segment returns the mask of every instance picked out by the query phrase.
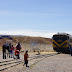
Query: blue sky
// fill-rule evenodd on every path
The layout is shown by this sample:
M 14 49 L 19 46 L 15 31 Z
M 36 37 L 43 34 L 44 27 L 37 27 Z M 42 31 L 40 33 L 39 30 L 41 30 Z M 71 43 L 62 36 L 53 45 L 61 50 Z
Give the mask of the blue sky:
M 48 37 L 52 37 L 53 34 L 59 32 L 66 32 L 72 34 L 72 0 L 0 0 L 0 34 L 20 34 L 24 35 L 37 36 Z

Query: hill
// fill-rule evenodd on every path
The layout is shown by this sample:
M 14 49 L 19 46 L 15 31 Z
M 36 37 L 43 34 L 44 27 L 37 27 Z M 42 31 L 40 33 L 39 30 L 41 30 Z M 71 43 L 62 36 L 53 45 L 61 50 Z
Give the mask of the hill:
M 13 41 L 16 42 L 20 41 L 22 43 L 29 43 L 29 44 L 33 42 L 34 43 L 47 44 L 51 44 L 52 43 L 52 39 L 48 38 L 38 37 L 32 37 L 26 36 L 18 37 L 14 36 L 16 37 L 13 36 Z
M 12 37 L 13 43 L 17 43 L 19 40 L 22 44 L 25 43 L 29 43 L 27 44 L 33 43 L 46 44 L 51 44 L 52 43 L 52 39 L 50 38 L 37 37 L 24 36 L 19 36 L 21 35 L 17 36 L 7 35 L 11 37 Z M 2 44 L 6 42 L 6 40 L 11 40 L 7 38 L 2 38 L 4 39 L 0 39 L 0 46 L 4 45 Z M 0 38 L 2 36 L 1 34 Z M 4 36 L 6 36 L 5 34 Z

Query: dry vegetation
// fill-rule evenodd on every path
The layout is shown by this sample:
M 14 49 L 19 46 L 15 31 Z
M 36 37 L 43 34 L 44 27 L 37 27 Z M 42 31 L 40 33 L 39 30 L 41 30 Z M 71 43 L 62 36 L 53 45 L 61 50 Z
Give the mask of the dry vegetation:
M 38 49 L 41 49 L 39 50 L 43 52 L 44 51 L 52 51 L 52 39 L 48 38 L 39 37 L 35 37 L 23 36 L 12 36 L 13 40 L 13 45 L 15 46 L 16 45 L 18 41 L 20 41 L 22 45 L 22 50 L 29 50 L 30 52 Z M 10 40 L 7 38 L 2 38 L 4 39 L 0 39 L 0 50 L 3 48 L 1 48 L 4 43 L 6 43 L 6 40 Z M 30 45 L 33 43 L 36 43 L 38 45 L 34 46 Z
M 29 44 L 33 42 L 33 43 L 44 44 L 51 44 L 52 43 L 52 39 L 49 38 L 37 37 L 24 36 L 12 36 L 13 40 L 13 43 L 17 43 L 19 40 L 22 44 L 25 43 Z M 2 38 L 4 39 L 0 39 L 0 46 L 4 45 L 2 44 L 6 42 L 6 40 L 10 40 L 7 38 Z
M 13 36 L 13 41 L 17 43 L 19 40 L 22 44 L 23 43 L 31 44 L 29 43 L 33 42 L 41 44 L 51 44 L 52 43 L 52 39 L 48 38 L 39 37 L 35 37 L 23 36 L 19 37 L 17 36 Z

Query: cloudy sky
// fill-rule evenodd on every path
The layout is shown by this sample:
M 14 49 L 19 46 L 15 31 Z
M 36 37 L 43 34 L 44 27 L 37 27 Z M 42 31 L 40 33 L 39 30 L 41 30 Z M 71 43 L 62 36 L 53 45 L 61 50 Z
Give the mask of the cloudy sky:
M 72 34 L 72 0 L 0 0 L 0 34 L 4 34 L 17 35 L 21 35 L 34 36 L 38 36 L 50 38 L 52 37 L 52 35 L 58 32 L 64 32 Z

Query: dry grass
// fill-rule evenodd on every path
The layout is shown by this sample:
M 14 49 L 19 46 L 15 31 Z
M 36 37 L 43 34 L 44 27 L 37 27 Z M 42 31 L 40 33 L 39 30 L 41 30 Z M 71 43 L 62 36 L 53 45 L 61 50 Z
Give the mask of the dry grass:
M 0 47 L 0 51 L 2 51 L 2 47 Z
M 32 44 L 28 44 L 24 43 L 23 45 L 22 43 L 22 49 L 21 50 L 25 52 L 27 50 L 30 52 L 35 52 L 33 51 L 38 52 L 36 51 L 43 52 L 53 52 L 52 44 L 38 44 L 35 46 L 30 45 Z M 2 47 L 0 47 L 0 51 L 2 51 Z M 16 46 L 15 42 L 14 44 L 14 48 Z
M 38 37 L 32 37 L 28 36 L 16 37 L 13 36 L 13 41 L 16 42 L 21 41 L 21 43 L 25 43 L 30 44 L 32 42 L 43 44 L 51 44 L 52 43 L 52 39 L 48 38 Z
M 12 36 L 13 38 L 13 42 L 14 48 L 19 40 L 20 41 L 22 45 L 22 50 L 25 50 L 23 51 L 28 50 L 29 52 L 33 52 L 36 51 L 34 52 L 38 51 L 42 52 L 47 51 L 45 52 L 53 51 L 52 46 L 52 39 L 48 38 L 39 37 L 35 37 L 23 36 Z M 2 45 L 5 43 L 7 42 L 5 41 L 10 39 L 4 38 L 2 39 L 0 39 L 0 51 L 2 51 Z M 37 45 L 35 46 L 30 45 L 33 43 L 37 43 Z
M 38 51 L 42 52 L 46 51 L 44 52 L 48 52 L 53 51 L 52 44 L 39 44 L 35 46 L 33 46 L 30 44 L 22 44 L 22 50 L 25 50 L 23 51 L 28 50 L 30 52 Z
M 37 37 L 24 36 L 12 36 L 13 40 L 13 43 L 17 43 L 19 41 L 23 44 L 24 43 L 28 44 L 32 43 L 45 44 L 52 44 L 52 39 L 49 38 Z M 5 41 L 10 39 L 6 38 L 2 38 L 4 39 L 0 39 L 0 46 L 1 46 L 5 43 L 7 42 Z

